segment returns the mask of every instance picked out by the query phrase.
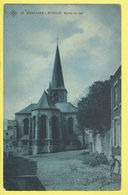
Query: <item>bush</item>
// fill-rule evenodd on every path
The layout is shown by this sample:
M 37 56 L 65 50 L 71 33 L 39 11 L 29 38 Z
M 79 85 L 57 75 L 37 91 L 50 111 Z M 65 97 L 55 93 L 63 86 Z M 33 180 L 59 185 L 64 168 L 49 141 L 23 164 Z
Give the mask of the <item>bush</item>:
M 84 155 L 86 154 L 83 153 L 84 159 L 83 158 L 83 163 L 93 167 L 97 166 L 101 164 L 108 164 L 108 161 L 106 157 L 103 153 L 99 154 L 98 152 L 93 152 L 89 154 Z

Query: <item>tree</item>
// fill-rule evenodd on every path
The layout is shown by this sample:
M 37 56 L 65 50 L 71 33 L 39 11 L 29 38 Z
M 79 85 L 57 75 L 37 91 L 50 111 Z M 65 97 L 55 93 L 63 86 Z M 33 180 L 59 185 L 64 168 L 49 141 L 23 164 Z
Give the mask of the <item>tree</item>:
M 95 82 L 89 87 L 89 91 L 87 95 L 80 100 L 77 105 L 78 107 L 78 112 L 77 116 L 79 127 L 79 128 L 83 130 L 86 128 L 92 129 L 95 135 L 97 131 L 98 132 L 102 134 L 103 134 L 108 130 L 110 129 L 111 117 L 111 107 L 110 88 L 110 81 L 108 80 L 104 81 L 99 81 Z

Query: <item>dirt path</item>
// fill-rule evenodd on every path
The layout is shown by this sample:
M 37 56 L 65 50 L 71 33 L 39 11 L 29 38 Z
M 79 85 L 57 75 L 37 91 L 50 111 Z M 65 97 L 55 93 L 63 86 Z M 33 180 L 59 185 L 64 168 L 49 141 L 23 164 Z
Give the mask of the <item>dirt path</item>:
M 45 187 L 46 190 L 55 191 L 53 190 L 62 191 L 67 190 L 75 191 L 80 190 L 78 191 L 93 190 L 119 190 L 119 182 L 118 182 L 114 180 L 110 180 L 110 178 L 107 166 L 90 167 L 84 164 L 83 163 L 82 158 L 82 154 L 81 156 L 82 151 L 66 151 L 68 152 L 63 152 L 48 154 L 43 154 L 31 157 L 30 159 L 36 161 L 37 163 L 37 175 L 40 180 Z

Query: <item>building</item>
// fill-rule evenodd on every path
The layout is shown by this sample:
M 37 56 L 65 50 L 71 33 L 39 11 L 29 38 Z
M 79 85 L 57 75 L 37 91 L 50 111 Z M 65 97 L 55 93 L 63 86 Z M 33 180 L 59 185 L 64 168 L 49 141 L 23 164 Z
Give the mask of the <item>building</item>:
M 121 158 L 121 67 L 119 67 L 115 74 L 112 76 L 111 77 L 111 109 L 111 137 L 112 155 L 114 155 L 120 162 Z
M 54 65 L 52 79 L 47 90 L 48 91 L 44 91 L 41 97 L 38 102 L 39 103 L 29 105 L 25 108 L 15 114 L 15 119 L 17 123 L 17 133 L 18 147 L 21 148 L 21 151 L 32 154 L 36 154 L 48 152 L 62 151 L 68 149 L 77 148 L 81 146 L 80 142 L 77 138 L 78 133 L 77 121 L 76 117 L 77 113 L 77 108 L 69 102 L 67 102 L 67 91 L 64 84 L 63 74 L 62 69 L 59 51 L 58 45 L 57 45 Z
M 7 154 L 10 152 L 14 151 L 14 149 L 16 146 L 17 141 L 16 140 L 17 134 L 16 136 L 17 131 L 17 127 L 16 122 L 15 120 L 9 120 L 5 119 L 4 122 L 4 152 Z

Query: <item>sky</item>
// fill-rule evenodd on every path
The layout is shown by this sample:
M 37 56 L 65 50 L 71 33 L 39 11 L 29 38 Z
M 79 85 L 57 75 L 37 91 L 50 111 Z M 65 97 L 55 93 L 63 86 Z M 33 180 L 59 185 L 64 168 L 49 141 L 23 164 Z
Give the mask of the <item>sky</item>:
M 4 118 L 11 119 L 15 119 L 15 113 L 32 103 L 37 103 L 42 95 L 43 91 L 47 89 L 51 80 L 55 56 L 57 41 L 57 36 L 60 54 L 65 86 L 68 92 L 68 101 L 76 104 L 79 99 L 87 94 L 88 88 L 94 81 L 103 81 L 110 78 L 110 75 L 113 75 L 121 64 L 120 39 L 121 30 L 120 27 L 120 5 L 5 5 L 4 10 Z M 13 14 L 12 12 L 17 12 Z

